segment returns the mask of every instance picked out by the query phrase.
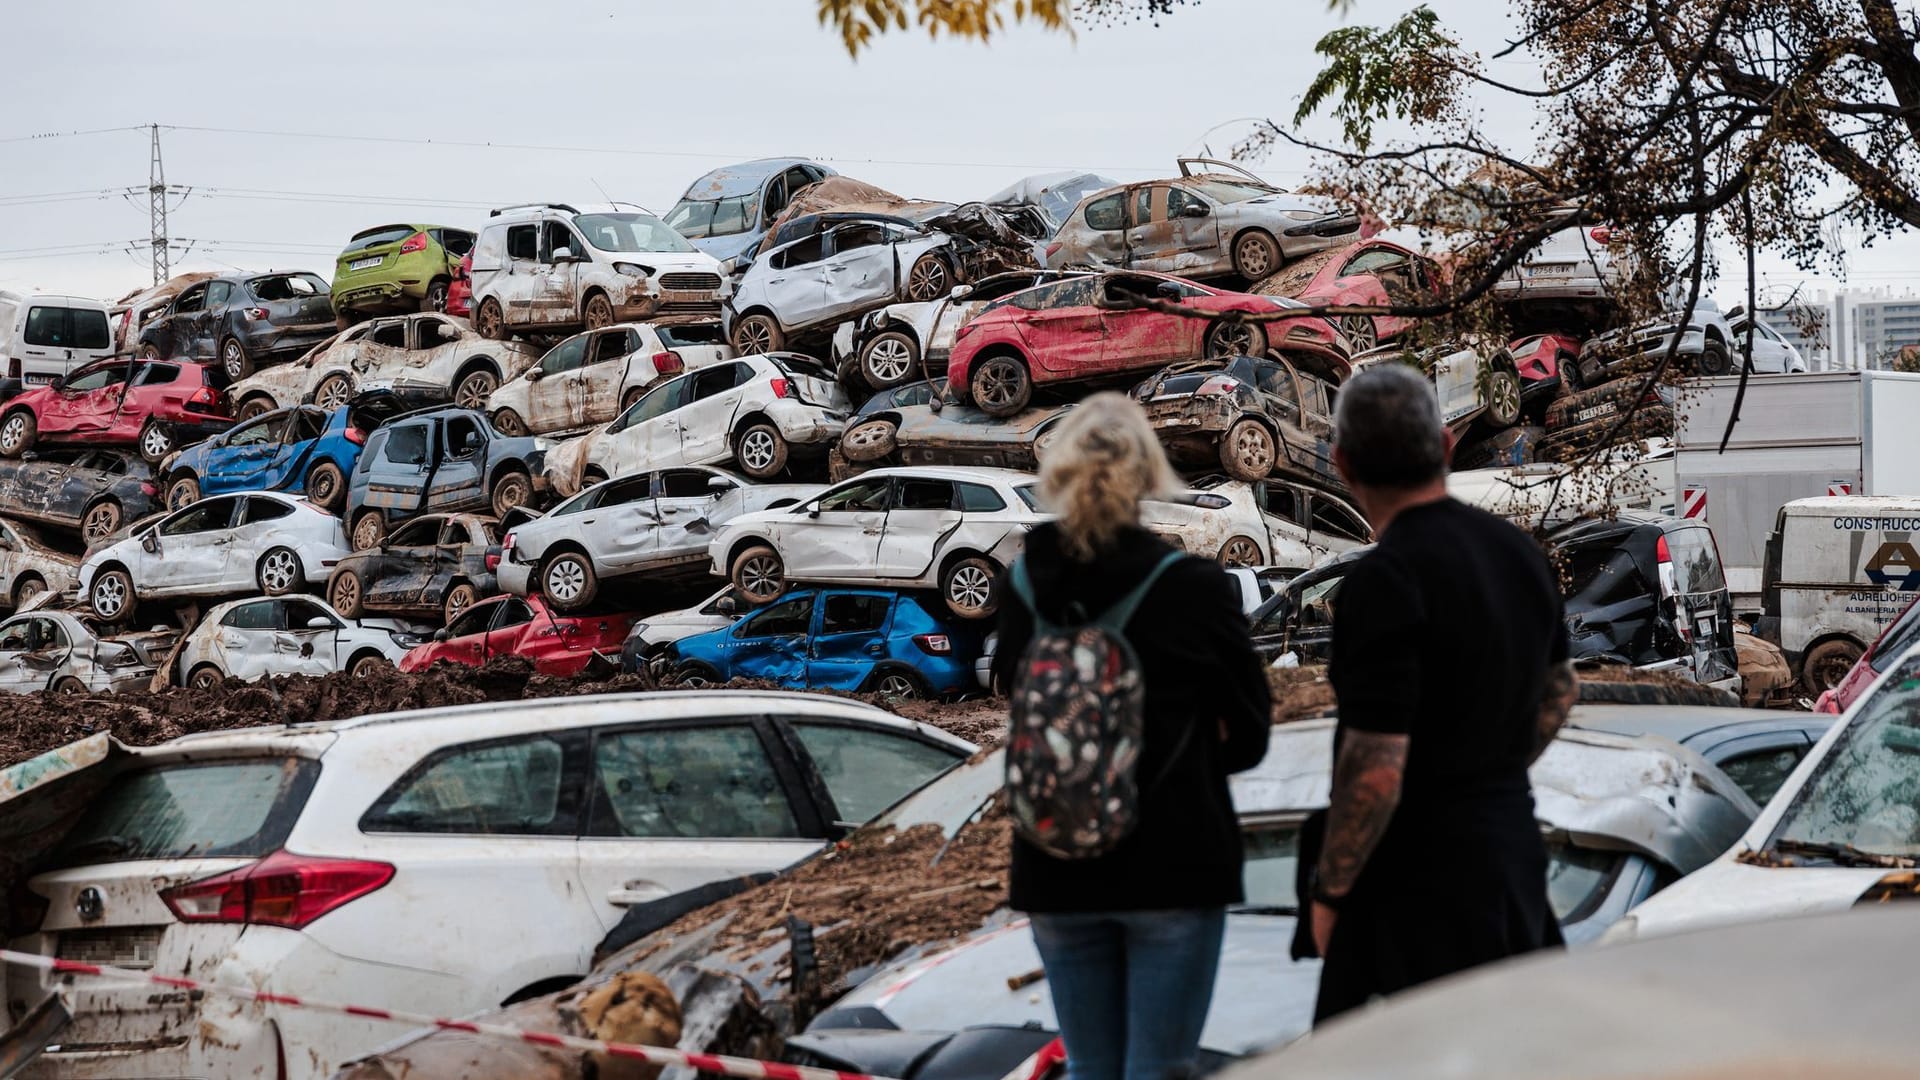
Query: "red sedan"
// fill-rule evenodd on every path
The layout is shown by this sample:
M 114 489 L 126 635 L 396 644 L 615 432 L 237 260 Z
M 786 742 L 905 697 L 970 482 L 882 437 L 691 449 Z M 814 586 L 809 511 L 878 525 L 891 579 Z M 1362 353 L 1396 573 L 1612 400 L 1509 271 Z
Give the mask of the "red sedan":
M 1310 305 L 1381 305 L 1422 303 L 1435 298 L 1447 280 L 1443 265 L 1391 241 L 1375 238 L 1362 241 L 1336 252 L 1298 293 L 1298 299 Z M 1416 321 L 1407 317 L 1350 315 L 1337 320 L 1356 354 L 1384 342 L 1393 340 Z
M 634 615 L 587 612 L 568 614 L 550 611 L 539 595 L 524 597 L 498 596 L 472 604 L 430 642 L 412 648 L 397 665 L 402 672 L 419 671 L 441 660 L 478 667 L 498 657 L 519 656 L 533 661 L 537 673 L 560 676 L 583 672 L 597 652 L 617 667 L 622 646 L 634 620 Z
M 1127 270 L 1073 278 L 1036 286 L 993 303 L 958 329 L 946 373 L 955 397 L 995 416 L 1011 416 L 1027 406 L 1036 385 L 1124 376 L 1182 361 L 1221 356 L 1265 354 L 1270 348 L 1286 352 L 1296 364 L 1340 383 L 1349 371 L 1347 342 L 1333 324 L 1317 316 L 1255 323 L 1160 312 L 1127 305 L 1142 298 L 1163 300 L 1222 316 L 1232 313 L 1271 315 L 1275 310 L 1301 306 L 1296 300 L 1227 291 L 1160 274 Z
M 226 430 L 234 423 L 225 394 L 216 387 L 212 366 L 185 362 L 118 358 L 97 361 L 82 367 L 50 385 L 25 392 L 6 403 L 0 415 L 0 455 L 17 458 L 38 445 L 78 443 L 96 447 L 134 444 L 149 464 L 157 464 L 176 449 Z

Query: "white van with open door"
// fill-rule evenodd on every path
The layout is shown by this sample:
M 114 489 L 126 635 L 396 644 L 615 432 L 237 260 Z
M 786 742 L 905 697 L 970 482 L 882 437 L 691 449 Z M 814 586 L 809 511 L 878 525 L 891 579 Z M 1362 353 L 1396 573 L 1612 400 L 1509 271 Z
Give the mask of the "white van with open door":
M 95 299 L 54 295 L 23 295 L 0 290 L 0 364 L 4 365 L 4 381 L 0 381 L 0 396 L 8 396 L 28 388 L 47 385 L 81 365 L 113 355 L 114 347 L 106 303 Z
M 1773 532 L 1767 539 L 1762 580 L 1764 615 L 1756 628 L 1762 637 L 1774 638 L 1810 693 L 1819 694 L 1837 685 L 1881 632 L 1907 608 L 1920 588 L 1920 496 L 1855 496 L 1810 497 L 1786 503 L 1778 512 Z

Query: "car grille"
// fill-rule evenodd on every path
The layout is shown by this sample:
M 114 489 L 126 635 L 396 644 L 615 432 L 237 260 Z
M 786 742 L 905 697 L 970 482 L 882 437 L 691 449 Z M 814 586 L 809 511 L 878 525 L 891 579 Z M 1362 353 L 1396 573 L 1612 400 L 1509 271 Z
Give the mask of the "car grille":
M 164 927 L 126 927 L 61 931 L 58 938 L 57 955 L 60 959 L 140 970 L 151 969 L 155 964 Z
M 711 291 L 718 290 L 721 284 L 720 276 L 714 274 L 690 272 L 666 273 L 659 278 L 659 285 L 663 290 L 682 291 Z
M 711 315 L 719 311 L 719 303 L 715 301 L 704 302 L 694 301 L 673 301 L 660 303 L 657 307 L 655 314 L 660 316 L 680 314 L 689 315 Z

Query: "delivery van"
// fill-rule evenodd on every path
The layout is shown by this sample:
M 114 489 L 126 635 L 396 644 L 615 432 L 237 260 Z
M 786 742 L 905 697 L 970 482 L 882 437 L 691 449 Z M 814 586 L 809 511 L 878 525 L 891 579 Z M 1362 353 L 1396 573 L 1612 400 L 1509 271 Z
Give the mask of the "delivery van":
M 95 299 L 54 295 L 26 295 L 0 291 L 0 388 L 0 396 L 10 396 L 24 389 L 47 385 L 81 365 L 113 355 L 115 350 L 106 303 Z
M 1764 614 L 1756 628 L 1759 635 L 1776 641 L 1808 691 L 1817 695 L 1836 686 L 1865 651 L 1920 593 L 1920 496 L 1831 496 L 1799 499 L 1782 505 L 1766 544 L 1763 583 Z

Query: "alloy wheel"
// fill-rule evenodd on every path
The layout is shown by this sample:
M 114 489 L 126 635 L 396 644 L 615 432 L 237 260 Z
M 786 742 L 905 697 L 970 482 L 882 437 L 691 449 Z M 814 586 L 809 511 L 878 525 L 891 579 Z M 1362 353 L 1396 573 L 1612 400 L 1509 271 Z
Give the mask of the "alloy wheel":
M 949 599 L 955 606 L 979 611 L 987 605 L 991 592 L 992 580 L 984 569 L 975 565 L 967 565 L 956 570 L 950 579 L 948 591 Z
M 767 554 L 748 559 L 741 567 L 740 584 L 742 589 L 749 597 L 770 599 L 778 595 L 784 584 L 782 564 L 777 555 Z
M 1244 323 L 1224 322 L 1215 327 L 1210 337 L 1210 356 L 1226 356 L 1251 355 L 1254 351 L 1254 333 L 1252 327 Z
M 562 559 L 550 566 L 545 576 L 545 591 L 553 599 L 563 604 L 570 603 L 579 597 L 585 585 L 585 570 L 576 560 Z
M 877 694 L 884 698 L 912 698 L 917 696 L 917 689 L 909 677 L 898 673 L 889 673 L 881 678 L 876 687 Z
M 936 257 L 928 256 L 921 259 L 911 268 L 907 288 L 908 299 L 923 303 L 938 299 L 948 292 L 948 272 L 945 264 Z
M 82 528 L 82 537 L 90 543 L 99 541 L 112 534 L 119 526 L 120 512 L 116 506 L 110 503 L 103 503 L 88 511 L 83 521 Z
M 0 452 L 11 454 L 19 449 L 25 438 L 26 420 L 24 415 L 17 414 L 6 420 L 4 426 L 0 428 Z
M 1004 357 L 996 357 L 985 362 L 975 383 L 974 394 L 980 405 L 986 407 L 1009 405 L 1017 399 L 1022 374 L 1016 361 Z
M 489 372 L 474 372 L 461 381 L 454 396 L 454 404 L 463 408 L 478 410 L 483 408 L 488 398 L 498 386 L 498 380 Z
M 913 351 L 901 337 L 888 335 L 877 340 L 868 348 L 866 362 L 869 375 L 874 382 L 891 384 L 906 377 L 911 372 L 914 361 Z
M 773 437 L 769 432 L 757 429 L 747 433 L 741 442 L 740 455 L 744 463 L 752 470 L 758 471 L 768 469 L 774 460 L 776 449 Z
M 111 619 L 117 616 L 123 611 L 126 600 L 126 587 L 118 577 L 110 577 L 95 584 L 92 595 L 92 603 L 96 612 L 104 618 Z
M 1257 544 L 1248 537 L 1236 537 L 1229 540 L 1221 550 L 1218 561 L 1225 567 L 1243 567 L 1259 565 L 1262 560 Z
M 153 460 L 158 460 L 164 457 L 172 447 L 173 440 L 168 432 L 159 424 L 150 424 L 141 437 L 141 445 L 143 453 Z
M 345 405 L 351 394 L 351 383 L 344 375 L 334 374 L 325 379 L 315 391 L 315 404 L 320 408 L 331 411 Z
M 261 565 L 261 582 L 267 591 L 274 592 L 289 590 L 297 581 L 298 569 L 297 558 L 293 553 L 286 551 L 277 551 L 269 554 Z

